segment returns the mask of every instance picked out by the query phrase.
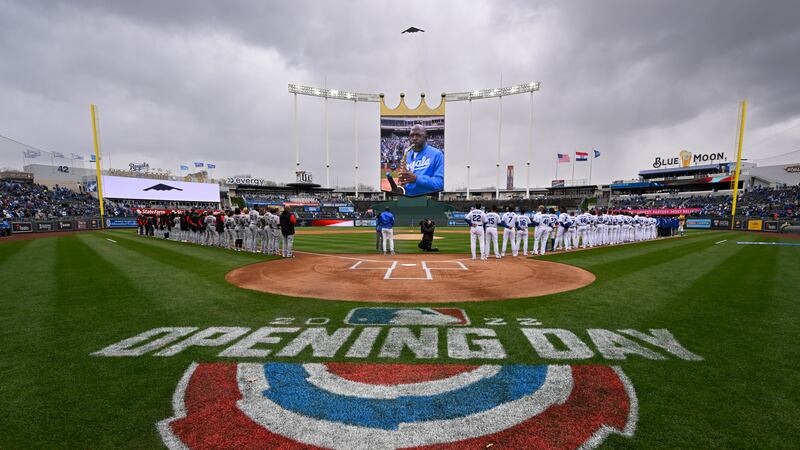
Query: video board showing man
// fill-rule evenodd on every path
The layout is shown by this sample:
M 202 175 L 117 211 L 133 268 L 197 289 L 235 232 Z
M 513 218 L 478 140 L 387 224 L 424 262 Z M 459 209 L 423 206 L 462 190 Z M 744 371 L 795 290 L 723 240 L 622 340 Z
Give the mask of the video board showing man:
M 444 189 L 444 116 L 425 116 L 423 117 L 383 117 L 381 121 L 381 172 L 383 176 L 380 190 L 398 195 L 417 196 L 438 192 Z

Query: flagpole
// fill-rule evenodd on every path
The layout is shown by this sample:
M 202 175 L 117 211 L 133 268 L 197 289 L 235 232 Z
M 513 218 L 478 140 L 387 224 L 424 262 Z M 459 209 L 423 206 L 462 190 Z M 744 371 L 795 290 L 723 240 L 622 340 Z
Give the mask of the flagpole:
M 592 155 L 590 161 L 589 181 L 589 183 L 590 187 L 591 185 L 592 173 L 592 169 L 595 152 L 595 150 L 596 149 L 592 148 Z
M 575 181 L 574 175 L 575 167 L 575 163 L 577 159 L 577 155 L 574 156 L 572 163 L 572 181 L 573 185 Z
M 556 171 L 555 175 L 554 180 L 557 180 L 558 178 L 558 166 L 560 162 L 559 159 L 558 155 L 557 154 Z

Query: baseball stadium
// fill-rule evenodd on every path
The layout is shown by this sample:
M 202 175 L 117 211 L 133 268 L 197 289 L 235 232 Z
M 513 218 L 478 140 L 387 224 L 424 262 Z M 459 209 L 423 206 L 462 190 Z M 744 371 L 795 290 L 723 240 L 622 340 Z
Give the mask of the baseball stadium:
M 800 151 L 777 146 L 792 128 L 777 132 L 764 104 L 738 99 L 727 106 L 739 109 L 724 145 L 637 145 L 637 165 L 613 145 L 543 148 L 538 111 L 547 109 L 548 78 L 469 89 L 430 94 L 362 88 L 354 75 L 349 90 L 283 81 L 273 102 L 290 107 L 273 139 L 289 150 L 280 160 L 274 147 L 259 150 L 265 159 L 246 159 L 247 172 L 187 151 L 166 157 L 153 147 L 139 146 L 131 162 L 110 144 L 136 114 L 104 107 L 102 123 L 97 104 L 80 104 L 86 155 L 55 144 L 38 146 L 26 134 L 0 130 L 0 155 L 13 153 L 15 164 L 0 170 L 0 297 L 2 422 L 0 448 L 359 449 L 797 448 L 800 396 L 797 287 L 800 283 Z M 341 120 L 348 110 L 347 146 L 329 135 L 329 121 Z M 346 171 L 332 156 L 331 147 L 348 159 Z M 414 27 L 401 32 L 405 40 L 427 31 Z M 311 124 L 304 116 L 324 111 L 324 120 Z M 318 149 L 303 143 L 315 135 Z M 234 132 L 221 122 L 218 133 Z M 232 148 L 224 158 L 242 157 Z

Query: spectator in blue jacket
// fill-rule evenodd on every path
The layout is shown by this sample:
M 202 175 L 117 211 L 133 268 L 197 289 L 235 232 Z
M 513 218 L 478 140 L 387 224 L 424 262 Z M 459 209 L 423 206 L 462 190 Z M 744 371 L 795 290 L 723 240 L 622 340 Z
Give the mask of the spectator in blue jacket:
M 384 212 L 379 215 L 378 222 L 378 226 L 380 227 L 383 239 L 382 243 L 383 247 L 383 254 L 385 255 L 387 251 L 387 247 L 391 251 L 391 255 L 395 255 L 394 246 L 393 228 L 395 221 L 393 214 L 391 212 L 389 207 L 386 207 Z M 387 240 L 389 245 L 387 246 Z

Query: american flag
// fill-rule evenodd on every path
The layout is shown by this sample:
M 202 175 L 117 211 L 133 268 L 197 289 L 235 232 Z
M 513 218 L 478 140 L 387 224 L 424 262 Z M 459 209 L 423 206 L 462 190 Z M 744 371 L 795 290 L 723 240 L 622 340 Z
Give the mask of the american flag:
M 570 156 L 567 154 L 562 154 L 558 153 L 557 156 L 558 163 L 569 163 L 570 161 Z

